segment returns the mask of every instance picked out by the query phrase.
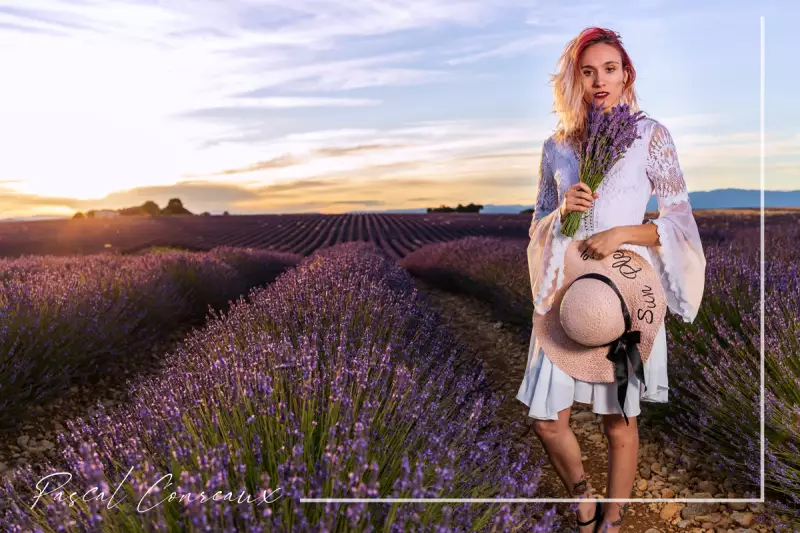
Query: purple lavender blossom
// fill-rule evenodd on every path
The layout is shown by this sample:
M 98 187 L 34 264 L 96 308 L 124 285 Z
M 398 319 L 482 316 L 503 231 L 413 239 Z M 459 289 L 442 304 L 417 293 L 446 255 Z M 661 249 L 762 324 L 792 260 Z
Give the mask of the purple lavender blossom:
M 492 422 L 502 398 L 488 387 L 479 361 L 465 358 L 467 347 L 458 343 L 441 318 L 424 303 L 408 273 L 372 244 L 353 243 L 320 250 L 267 286 L 251 292 L 249 300 L 236 301 L 225 315 L 212 313 L 204 329 L 194 331 L 166 360 L 166 373 L 130 386 L 131 403 L 111 412 L 100 406 L 90 420 L 69 421 L 54 462 L 17 470 L 13 483 L 0 484 L 0 529 L 6 531 L 37 530 L 92 530 L 91 522 L 109 530 L 132 530 L 144 519 L 151 530 L 278 531 L 409 529 L 423 523 L 449 531 L 555 529 L 558 519 L 551 506 L 533 504 L 520 506 L 315 504 L 300 503 L 301 497 L 531 497 L 536 494 L 541 471 L 525 450 L 511 452 L 509 428 Z M 71 507 L 47 499 L 47 512 L 27 506 L 39 475 L 59 469 L 75 473 L 74 488 L 80 495 L 89 485 L 117 486 L 130 469 L 131 475 L 122 486 L 127 500 L 112 510 L 94 504 Z M 179 496 L 216 491 L 265 495 L 278 491 L 271 502 L 257 506 L 251 503 L 162 501 L 173 491 Z M 151 492 L 142 505 L 149 510 L 139 514 L 135 506 L 164 474 L 171 474 L 172 486 Z
M 603 178 L 639 136 L 636 135 L 637 129 L 637 123 L 642 117 L 641 111 L 632 114 L 628 105 L 624 104 L 613 107 L 610 112 L 605 113 L 593 101 L 587 115 L 587 129 L 588 135 L 586 151 L 581 153 L 579 168 L 579 180 L 588 184 L 593 193 L 596 190 Z M 571 212 L 566 215 L 561 231 L 565 235 L 573 237 L 578 228 L 584 212 Z

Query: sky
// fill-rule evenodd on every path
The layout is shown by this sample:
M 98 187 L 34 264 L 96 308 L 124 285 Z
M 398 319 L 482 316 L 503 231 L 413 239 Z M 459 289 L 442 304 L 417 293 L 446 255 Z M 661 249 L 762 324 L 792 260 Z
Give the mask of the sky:
M 474 203 L 535 205 L 541 144 L 557 127 L 550 80 L 566 43 L 588 25 L 618 30 L 637 70 L 636 91 L 641 109 L 670 129 L 689 191 L 760 187 L 760 15 L 765 17 L 766 190 L 800 189 L 800 141 L 795 58 L 788 45 L 800 21 L 800 9 L 795 1 L 661 1 L 575 2 L 498 0 L 295 0 L 291 2 L 254 0 L 0 0 L 0 218 L 52 215 L 67 216 L 86 209 L 114 209 L 177 197 L 193 212 L 259 213 L 376 211 Z

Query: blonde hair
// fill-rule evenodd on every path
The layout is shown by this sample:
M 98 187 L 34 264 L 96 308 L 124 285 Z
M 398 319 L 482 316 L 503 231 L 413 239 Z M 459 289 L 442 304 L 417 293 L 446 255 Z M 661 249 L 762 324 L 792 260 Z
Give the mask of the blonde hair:
M 589 107 L 584 100 L 584 91 L 580 75 L 579 59 L 581 54 L 588 46 L 599 43 L 606 43 L 615 47 L 621 54 L 623 71 L 628 75 L 621 96 L 621 103 L 629 105 L 632 113 L 640 110 L 634 88 L 636 72 L 630 59 L 622 44 L 620 35 L 612 30 L 592 26 L 581 31 L 579 35 L 568 42 L 558 62 L 558 73 L 551 75 L 554 97 L 554 112 L 560 116 L 554 136 L 555 140 L 578 146 L 586 132 L 586 126 Z M 615 101 L 612 105 L 618 105 Z

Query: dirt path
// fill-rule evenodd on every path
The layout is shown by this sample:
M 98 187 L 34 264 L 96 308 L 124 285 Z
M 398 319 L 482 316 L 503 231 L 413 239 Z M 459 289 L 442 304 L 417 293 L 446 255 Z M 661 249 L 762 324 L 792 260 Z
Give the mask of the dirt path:
M 451 318 L 454 334 L 480 358 L 493 386 L 499 387 L 505 397 L 497 413 L 499 419 L 511 425 L 514 421 L 525 420 L 524 429 L 514 431 L 513 440 L 531 448 L 533 459 L 547 456 L 533 430 L 532 418 L 528 417 L 526 406 L 515 397 L 524 375 L 531 330 L 496 320 L 488 303 L 469 296 L 442 291 L 419 279 L 415 279 L 418 288 L 442 316 Z M 684 455 L 689 465 L 682 465 L 674 459 L 682 454 L 666 447 L 659 437 L 663 430 L 647 418 L 646 403 L 639 418 L 640 458 L 632 498 L 743 498 L 726 480 L 717 478 L 711 469 Z M 773 531 L 757 521 L 764 505 L 760 504 L 670 503 L 632 503 L 625 517 L 621 531 L 633 533 L 686 532 L 741 533 Z M 589 484 L 595 494 L 606 495 L 607 440 L 589 405 L 576 403 L 572 407 L 570 424 L 579 442 Z M 564 498 L 569 496 L 548 460 L 543 473 L 542 497 Z M 577 531 L 574 514 L 567 504 L 557 504 L 568 531 Z

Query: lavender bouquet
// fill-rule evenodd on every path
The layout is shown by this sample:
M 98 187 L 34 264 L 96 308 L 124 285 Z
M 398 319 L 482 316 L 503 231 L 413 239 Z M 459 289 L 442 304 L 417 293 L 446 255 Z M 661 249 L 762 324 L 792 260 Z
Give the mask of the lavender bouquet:
M 603 103 L 599 107 L 592 102 L 587 125 L 588 134 L 585 149 L 581 150 L 579 169 L 579 181 L 586 183 L 594 193 L 606 174 L 623 155 L 636 139 L 641 138 L 637 133 L 637 123 L 642 117 L 642 110 L 631 114 L 629 105 L 623 104 L 613 107 L 609 113 L 603 113 Z M 566 215 L 561 230 L 562 234 L 572 237 L 577 230 L 584 212 L 571 212 Z

